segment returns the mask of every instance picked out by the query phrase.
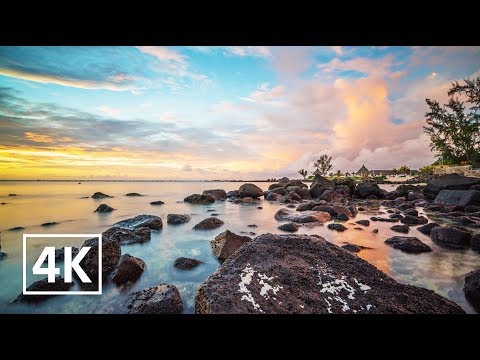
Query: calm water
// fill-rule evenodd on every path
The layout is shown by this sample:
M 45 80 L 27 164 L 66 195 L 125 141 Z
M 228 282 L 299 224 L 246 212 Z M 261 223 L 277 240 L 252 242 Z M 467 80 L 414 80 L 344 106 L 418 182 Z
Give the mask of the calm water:
M 218 267 L 219 263 L 210 251 L 210 242 L 216 235 L 228 229 L 236 233 L 254 231 L 257 235 L 268 232 L 280 233 L 274 214 L 282 205 L 265 201 L 254 204 L 234 204 L 227 202 L 219 202 L 209 205 L 190 205 L 182 201 L 185 196 L 213 188 L 221 188 L 227 191 L 237 189 L 242 184 L 224 182 L 209 183 L 107 182 L 0 182 L 0 202 L 8 203 L 0 206 L 0 229 L 2 236 L 2 251 L 7 253 L 8 257 L 0 263 L 0 313 L 36 312 L 41 313 L 123 313 L 122 302 L 129 293 L 162 283 L 172 283 L 178 288 L 184 301 L 186 313 L 193 313 L 195 291 L 199 284 Z M 142 244 L 122 245 L 122 254 L 128 253 L 146 261 L 147 269 L 134 285 L 126 289 L 116 287 L 112 283 L 104 285 L 102 296 L 56 296 L 38 305 L 20 305 L 8 303 L 22 290 L 22 233 L 101 233 L 117 222 L 141 214 L 150 214 L 160 216 L 165 224 L 162 231 L 152 233 L 152 241 Z M 328 230 L 326 225 L 300 229 L 298 233 L 317 234 L 340 246 L 346 241 L 374 248 L 361 251 L 358 255 L 400 282 L 425 287 L 453 300 L 470 313 L 475 312 L 463 297 L 464 274 L 480 266 L 480 255 L 470 250 L 450 250 L 439 247 L 413 227 L 407 236 L 416 236 L 432 247 L 433 252 L 415 255 L 401 252 L 385 245 L 383 241 L 394 233 L 388 228 L 394 224 L 374 222 L 363 231 L 355 230 L 352 220 L 344 224 L 350 229 L 342 233 Z M 37 257 L 44 245 L 81 245 L 85 239 L 63 241 L 59 239 L 28 239 L 28 262 Z M 225 223 L 221 228 L 208 231 L 193 231 L 192 226 L 209 215 L 208 209 L 213 209 Z M 198 258 L 206 263 L 190 271 L 181 271 L 173 268 L 173 261 L 181 256 Z M 173 226 L 166 223 L 167 213 L 191 214 L 192 219 L 190 223 Z M 101 202 L 118 209 L 110 214 L 98 214 L 93 212 Z M 81 199 L 99 191 L 115 197 L 110 199 Z M 138 192 L 147 196 L 141 197 L 124 197 L 128 192 Z M 60 224 L 47 228 L 39 225 L 52 220 Z M 159 206 L 151 206 L 150 201 L 161 200 L 166 204 Z M 359 214 L 355 220 L 368 219 L 372 214 Z M 7 229 L 21 225 L 25 230 L 11 232 Z M 386 185 L 382 187 L 390 191 L 398 185 Z M 269 183 L 257 183 L 265 191 Z M 9 197 L 8 193 L 17 193 L 18 197 Z M 370 232 L 375 228 L 379 229 L 378 235 Z M 249 228 L 248 224 L 256 224 L 258 228 Z M 28 278 L 27 285 L 33 282 L 34 278 Z M 431 219 L 438 222 L 443 220 Z

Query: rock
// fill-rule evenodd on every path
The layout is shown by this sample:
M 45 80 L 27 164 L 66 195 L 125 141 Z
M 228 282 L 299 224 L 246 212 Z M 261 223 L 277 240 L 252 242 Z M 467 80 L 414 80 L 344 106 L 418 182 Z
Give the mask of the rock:
M 363 231 L 364 229 L 360 227 L 355 227 L 354 230 L 358 230 Z
M 189 270 L 203 263 L 204 262 L 199 260 L 191 258 L 181 257 L 175 260 L 173 264 L 174 267 L 183 270 Z
M 287 208 L 293 208 L 297 207 L 293 204 L 289 204 L 288 206 L 287 204 Z
M 443 210 L 443 207 L 439 205 L 438 205 L 430 204 L 432 205 L 427 205 L 425 208 L 426 210 L 434 212 L 438 212 Z
M 373 221 L 388 222 L 397 222 L 400 220 L 397 218 L 386 218 L 376 217 L 372 217 L 369 219 Z
M 41 225 L 42 227 L 46 227 L 53 226 L 59 224 L 58 222 L 45 222 L 47 223 L 42 223 Z
M 106 204 L 102 204 L 97 207 L 97 209 L 93 212 L 104 213 L 108 213 L 112 211 L 117 210 L 111 207 Z
M 255 228 L 258 226 L 255 224 L 250 224 L 246 226 Z
M 364 226 L 368 226 L 370 225 L 370 221 L 368 220 L 359 220 L 355 222 L 357 223 L 356 224 L 362 225 Z
M 480 206 L 468 205 L 470 206 L 465 206 L 464 211 L 467 213 L 471 213 L 480 212 Z
M 287 183 L 289 182 L 289 178 L 287 177 L 283 177 L 277 182 L 282 183 Z
M 298 211 L 304 211 L 311 210 L 316 206 L 320 205 L 321 203 L 317 201 L 308 201 L 306 202 L 300 203 L 296 209 Z M 332 210 L 333 212 L 333 207 Z
M 146 268 L 146 264 L 142 259 L 134 257 L 128 254 L 125 254 L 121 256 L 117 266 L 111 275 L 111 279 L 115 284 L 119 285 L 128 283 L 132 283 L 138 280 Z
M 471 237 L 470 245 L 472 250 L 476 251 L 480 251 L 480 233 L 477 233 Z
M 251 197 L 243 197 L 242 199 L 242 203 L 257 203 L 258 199 L 256 197 L 255 199 Z
M 256 208 L 260 210 L 264 208 L 262 206 L 258 206 L 258 207 Z
M 372 233 L 377 233 L 380 231 L 378 229 L 374 229 L 373 228 Z
M 211 216 L 219 216 L 219 214 L 217 213 L 211 213 Z
M 336 186 L 343 185 L 347 185 L 345 186 L 349 187 L 351 194 L 354 190 L 356 185 L 355 186 L 355 181 L 351 178 L 340 178 L 336 180 L 335 181 Z
M 236 199 L 232 202 L 235 204 L 237 204 L 242 203 L 242 199 Z
M 336 220 L 341 221 L 348 221 L 349 219 L 349 217 L 343 213 L 341 213 L 336 216 Z
M 26 288 L 27 291 L 68 291 L 74 284 L 74 282 L 66 283 L 64 278 L 60 276 L 55 276 L 55 283 L 49 283 L 47 278 L 37 281 L 33 283 Z M 25 295 L 21 293 L 11 302 L 29 302 L 36 303 L 47 299 L 53 296 L 59 296 L 57 295 Z
M 167 217 L 167 223 L 170 224 L 182 224 L 187 223 L 191 220 L 191 216 L 187 214 L 168 214 Z
M 337 202 L 337 203 L 341 202 L 344 198 L 343 196 L 337 193 L 333 190 L 329 189 L 327 189 L 318 197 L 316 197 L 320 200 L 325 200 L 325 201 L 330 203 Z
M 223 225 L 224 223 L 223 221 L 215 217 L 210 217 L 203 220 L 196 224 L 193 228 L 195 230 L 209 230 L 217 228 Z
M 410 229 L 408 225 L 395 225 L 390 228 L 393 232 L 394 231 L 402 233 L 408 233 Z
M 342 232 L 348 229 L 344 226 L 344 225 L 336 223 L 332 223 L 327 226 L 329 230 L 335 230 L 341 232 Z
M 298 214 L 289 212 L 286 208 L 282 208 L 277 211 L 275 215 L 275 219 L 281 221 L 288 221 L 298 223 L 319 222 L 323 223 L 331 219 L 331 215 L 325 212 L 309 211 L 305 211 Z
M 410 209 L 406 209 L 404 212 L 405 215 L 409 215 L 417 217 L 418 215 L 418 211 L 414 208 L 408 208 Z
M 332 206 L 326 205 L 318 205 L 314 207 L 313 206 L 312 211 L 320 211 L 329 213 L 331 216 L 332 217 L 336 216 L 337 214 L 337 213 Z M 298 211 L 298 208 L 297 209 Z
M 11 231 L 17 231 L 24 230 L 25 228 L 20 226 L 16 226 L 18 227 L 14 227 L 7 230 Z
M 467 274 L 465 278 L 465 282 L 463 290 L 466 298 L 477 311 L 480 312 L 480 270 L 476 270 Z
M 299 228 L 300 227 L 296 224 L 291 222 L 287 223 L 286 223 L 279 226 L 278 229 L 287 232 L 297 232 Z
M 98 253 L 98 238 L 93 238 L 85 241 L 82 247 L 89 246 L 91 248 L 80 262 L 81 267 L 89 277 L 92 282 L 97 283 L 99 274 Z M 114 240 L 106 239 L 102 236 L 102 272 L 103 276 L 106 276 L 114 270 L 120 258 L 121 250 L 119 242 Z
M 388 218 L 393 219 L 402 219 L 405 217 L 399 214 L 392 214 L 388 216 L 390 217 Z
M 418 239 L 419 238 L 413 237 L 399 236 L 395 236 L 385 240 L 385 244 L 389 245 L 396 249 L 398 249 L 407 253 L 415 253 L 430 252 L 433 250 L 429 246 Z
M 321 196 L 324 191 L 329 190 L 334 190 L 335 188 L 335 183 L 319 175 L 315 175 L 315 177 L 310 186 L 310 194 L 312 198 L 317 198 Z
M 343 214 L 347 216 L 347 218 L 352 217 L 352 213 L 350 211 L 347 207 L 338 205 L 334 205 L 333 208 L 334 211 L 338 214 Z
M 344 196 L 345 197 L 350 197 L 351 193 L 351 191 L 349 187 L 345 185 L 339 185 L 335 187 L 335 192 Z
M 203 191 L 203 195 L 208 195 L 212 196 L 215 200 L 216 201 L 224 200 L 227 199 L 227 195 L 224 189 L 212 189 L 210 190 L 205 190 Z
M 467 206 L 478 206 L 480 203 L 480 191 L 472 190 L 449 190 L 445 189 L 440 191 L 436 197 L 435 196 L 434 204 L 445 205 L 449 205 L 458 206 L 463 208 Z
M 8 196 L 13 197 L 18 195 L 14 193 L 10 193 Z
M 5 202 L 1 202 L 0 205 L 4 205 L 8 203 Z
M 465 313 L 458 305 L 432 291 L 409 285 L 401 284 L 360 258 L 318 236 L 296 235 L 291 234 L 285 235 L 263 234 L 243 246 L 225 262 L 199 286 L 195 298 L 195 313 L 216 314 L 237 313 L 283 313 L 287 314 L 302 313 L 422 313 Z
M 0 261 L 5 259 L 7 256 L 7 254 L 5 253 L 0 251 Z
M 286 195 L 287 192 L 286 192 L 285 188 L 281 187 L 277 187 L 279 188 L 275 188 L 270 191 L 273 193 L 274 193 L 282 195 Z
M 473 190 L 480 191 L 480 184 L 476 185 L 473 185 L 468 189 Z
M 132 192 L 134 193 L 129 193 L 125 194 L 125 196 L 132 197 L 139 197 L 144 196 L 138 193 Z
M 131 230 L 132 229 L 123 228 L 115 226 L 102 233 L 102 240 L 108 240 L 115 241 L 122 245 L 137 243 L 143 243 L 151 240 L 151 229 L 147 227 L 142 227 Z
M 370 196 L 374 196 L 379 199 L 384 198 L 384 194 L 376 183 L 368 181 L 363 181 L 358 184 L 357 185 L 354 192 L 355 197 L 361 199 L 366 199 L 370 197 Z
M 281 196 L 280 194 L 271 192 L 272 193 L 269 193 L 265 199 L 265 200 L 270 201 L 278 201 L 282 198 L 282 194 Z
M 396 205 L 396 209 L 401 211 L 405 211 L 409 209 L 411 209 L 415 210 L 415 205 L 411 203 L 403 203 L 397 206 Z
M 350 211 L 350 212 L 352 215 L 352 217 L 356 217 L 359 211 L 358 211 L 356 206 L 355 205 L 351 205 L 346 208 Z
M 440 191 L 445 189 L 450 190 L 469 190 L 472 186 L 480 184 L 480 178 L 466 177 L 456 174 L 446 174 L 433 179 L 429 180 L 426 186 L 423 191 L 423 194 L 429 199 L 434 199 L 440 192 Z
M 227 229 L 226 231 L 222 233 L 215 237 L 215 239 L 211 241 L 211 248 L 213 255 L 217 257 L 220 261 L 224 261 L 229 257 L 242 246 L 246 243 L 252 240 L 250 237 L 237 235 Z
M 308 188 L 302 188 L 299 194 L 298 194 L 302 199 L 311 200 L 312 198 L 312 197 Z
M 238 190 L 235 190 L 227 192 L 227 198 L 238 197 L 239 197 L 239 193 Z
M 183 302 L 177 289 L 174 285 L 168 284 L 162 284 L 132 293 L 127 299 L 126 304 L 127 312 L 130 314 L 181 314 L 183 311 Z
M 153 215 L 147 215 L 143 214 L 135 217 L 131 218 L 115 223 L 114 226 L 132 230 L 137 229 L 144 227 L 148 227 L 152 230 L 161 230 L 163 226 L 162 220 L 160 217 Z
M 184 202 L 187 202 L 193 204 L 201 204 L 203 205 L 213 203 L 215 202 L 214 196 L 208 195 L 192 194 L 184 199 Z
M 241 185 L 239 189 L 239 196 L 242 198 L 246 197 L 257 198 L 263 196 L 263 190 L 254 184 L 250 183 L 246 183 L 242 185 Z
M 344 249 L 348 251 L 353 253 L 357 253 L 364 249 L 371 249 L 371 248 L 359 245 L 353 244 L 347 242 L 345 245 L 341 246 Z
M 433 222 L 422 226 L 417 227 L 417 230 L 426 235 L 430 235 L 431 234 L 431 230 L 435 227 L 441 226 L 437 223 Z
M 165 203 L 162 201 L 154 201 L 149 203 L 152 205 L 162 205 Z
M 434 242 L 448 247 L 457 248 L 464 248 L 470 246 L 471 234 L 467 232 L 454 227 L 447 226 L 443 227 L 439 226 L 432 229 L 430 234 L 431 238 Z
M 55 252 L 55 259 L 57 262 L 61 262 L 64 261 L 64 255 L 65 247 L 54 250 L 56 251 Z M 72 260 L 78 254 L 79 250 L 80 249 L 72 245 Z
M 407 200 L 410 201 L 423 200 L 425 199 L 425 195 L 424 197 L 423 193 L 409 191 L 407 195 Z
M 402 223 L 409 225 L 419 225 L 426 224 L 428 223 L 428 219 L 422 216 L 416 216 L 407 215 L 399 221 L 403 222 Z
M 273 190 L 273 189 L 282 187 L 283 189 L 283 184 L 275 183 L 271 184 L 270 184 L 268 188 L 268 190 Z
M 91 197 L 95 199 L 108 198 L 112 198 L 112 196 L 107 195 L 101 192 L 95 192 Z

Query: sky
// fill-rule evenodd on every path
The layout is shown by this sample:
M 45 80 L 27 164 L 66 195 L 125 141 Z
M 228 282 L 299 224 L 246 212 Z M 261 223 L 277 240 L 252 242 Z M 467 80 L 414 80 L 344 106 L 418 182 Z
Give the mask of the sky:
M 0 179 L 155 179 L 162 180 L 239 179 L 248 180 L 299 176 L 297 171 L 303 167 L 312 174 L 314 161 L 324 152 L 332 157 L 334 171 L 355 172 L 364 164 L 368 169 L 389 169 L 405 165 L 415 169 L 435 162 L 435 154 L 430 151 L 428 138 L 421 129 L 425 124 L 426 98 L 438 99 L 443 104 L 447 99 L 446 93 L 452 81 L 480 75 L 480 47 L 347 47 L 343 46 L 311 47 L 226 46 L 220 47 L 196 46 L 76 47 L 0 47 Z

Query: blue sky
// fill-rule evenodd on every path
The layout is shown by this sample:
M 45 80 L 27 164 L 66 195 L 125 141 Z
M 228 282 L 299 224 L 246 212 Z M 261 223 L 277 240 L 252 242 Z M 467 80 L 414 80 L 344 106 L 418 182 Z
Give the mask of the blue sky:
M 268 177 L 293 176 L 299 168 L 313 169 L 313 161 L 324 152 L 333 156 L 335 169 L 354 171 L 364 163 L 368 168 L 390 168 L 405 165 L 417 167 L 431 163 L 434 159 L 421 128 L 424 124 L 425 96 L 445 101 L 450 81 L 480 74 L 480 47 L 474 47 L 214 47 L 176 47 L 145 46 L 141 47 L 0 47 L 0 178 L 230 179 L 235 178 L 251 179 Z

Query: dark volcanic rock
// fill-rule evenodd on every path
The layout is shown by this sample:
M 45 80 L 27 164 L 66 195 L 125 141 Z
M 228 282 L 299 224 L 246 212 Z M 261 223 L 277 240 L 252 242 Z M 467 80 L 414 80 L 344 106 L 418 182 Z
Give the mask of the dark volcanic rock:
M 210 314 L 237 313 L 283 313 L 287 314 L 304 313 L 465 313 L 458 305 L 432 291 L 409 285 L 399 283 L 367 262 L 318 236 L 265 234 L 246 244 L 228 259 L 199 286 L 195 298 L 195 312 Z
M 277 193 L 270 192 L 265 199 L 265 200 L 270 201 L 279 201 L 282 197 L 283 196 Z
M 178 258 L 174 261 L 173 266 L 179 269 L 184 270 L 189 270 L 203 263 L 202 261 L 196 259 L 190 258 L 181 257 L 179 258 Z
M 371 249 L 371 248 L 360 245 L 352 244 L 347 242 L 345 245 L 341 246 L 344 249 L 348 251 L 353 253 L 357 253 L 364 249 Z
M 431 238 L 434 242 L 448 247 L 457 248 L 462 248 L 470 246 L 471 234 L 467 232 L 454 227 L 447 226 L 443 227 L 439 226 L 432 229 L 430 234 Z
M 389 218 L 394 219 L 402 219 L 404 216 L 400 214 L 391 214 L 390 216 L 389 214 Z
M 167 217 L 167 223 L 170 224 L 180 224 L 187 223 L 191 220 L 191 216 L 187 214 L 168 214 Z
M 18 195 L 14 193 L 10 193 L 12 194 L 7 195 L 11 197 L 18 196 Z
M 120 258 L 121 250 L 119 242 L 114 240 L 104 239 L 102 234 L 102 272 L 103 276 L 106 276 L 114 270 Z M 98 253 L 98 238 L 93 238 L 85 241 L 82 247 L 87 246 L 92 247 L 90 249 L 80 263 L 81 267 L 89 277 L 92 282 L 97 282 L 99 274 Z
M 283 195 L 286 195 L 287 192 L 286 192 L 285 188 L 281 187 L 277 187 L 279 188 L 275 188 L 269 191 L 272 193 Z
M 348 229 L 344 226 L 344 225 L 336 223 L 332 223 L 327 226 L 329 230 L 335 230 L 341 232 L 342 232 Z
M 480 203 L 480 191 L 470 190 L 451 190 L 443 189 L 439 193 L 435 198 L 434 203 L 441 205 L 449 205 L 458 206 L 463 208 L 467 206 L 478 206 Z
M 470 205 L 471 206 L 466 206 L 464 209 L 465 212 L 467 213 L 471 213 L 480 212 L 480 206 L 476 206 Z
M 422 216 L 416 216 L 406 215 L 405 217 L 401 219 L 401 222 L 408 225 L 419 225 L 426 224 L 428 223 L 428 219 Z
M 25 228 L 20 226 L 16 226 L 18 227 L 14 227 L 7 230 L 11 231 L 17 231 L 24 230 Z
M 93 212 L 104 213 L 108 213 L 112 211 L 117 210 L 111 207 L 106 204 L 102 204 L 97 207 L 97 209 Z
M 74 282 L 68 283 L 65 282 L 64 278 L 60 276 L 55 276 L 55 283 L 48 283 L 48 278 L 43 279 L 35 282 L 30 285 L 25 289 L 28 291 L 68 291 L 74 284 Z M 53 296 L 59 296 L 57 295 L 24 295 L 21 293 L 11 302 L 31 302 L 36 303 L 47 299 Z
M 125 254 L 121 256 L 117 266 L 113 272 L 111 276 L 111 280 L 118 285 L 129 283 L 132 283 L 138 280 L 146 268 L 146 264 L 142 259 L 134 257 L 128 254 Z
M 332 217 L 336 216 L 337 214 L 338 213 L 334 210 L 333 206 L 325 205 L 318 205 L 314 207 L 313 206 L 312 211 L 320 211 L 329 213 Z
M 300 227 L 296 224 L 291 222 L 290 223 L 286 223 L 279 226 L 278 229 L 287 232 L 297 232 L 299 228 Z
M 275 214 L 275 219 L 281 221 L 288 221 L 298 223 L 320 222 L 323 223 L 331 219 L 331 215 L 325 212 L 313 211 L 306 211 L 300 212 L 300 214 L 296 213 L 292 213 L 284 208 L 280 208 Z
M 336 216 L 336 220 L 343 221 L 348 221 L 349 219 L 349 218 L 346 214 L 342 213 L 341 213 Z
M 192 194 L 184 199 L 184 202 L 187 202 L 193 204 L 202 204 L 200 205 L 210 204 L 215 202 L 215 198 L 213 196 L 209 195 Z
M 223 221 L 215 217 L 210 217 L 201 221 L 194 226 L 193 229 L 198 230 L 208 230 L 217 228 L 223 225 L 224 223 Z
M 368 220 L 359 220 L 355 222 L 357 223 L 355 224 L 359 224 L 364 226 L 368 226 L 370 225 L 370 221 Z
M 138 193 L 132 192 L 134 193 L 129 193 L 125 194 L 125 196 L 132 197 L 139 197 L 144 196 Z
M 370 196 L 374 196 L 379 199 L 384 198 L 384 194 L 376 183 L 368 181 L 363 181 L 358 184 L 357 185 L 355 189 L 354 194 L 356 198 L 365 199 L 369 198 Z
M 55 260 L 59 262 L 64 261 L 64 259 L 65 247 L 54 250 L 56 251 L 55 252 Z M 78 247 L 72 246 L 72 259 L 75 258 L 75 257 L 78 253 L 80 251 Z
M 426 206 L 425 205 L 425 209 L 429 211 L 436 212 L 441 211 L 443 210 L 443 206 L 431 204 Z
M 471 272 L 467 274 L 465 278 L 465 282 L 463 290 L 466 298 L 479 313 L 480 311 L 480 270 L 476 270 Z
M 392 246 L 393 248 L 401 250 L 407 253 L 415 253 L 430 252 L 433 250 L 429 246 L 418 239 L 419 238 L 413 237 L 399 236 L 395 236 L 385 240 L 385 244 Z
M 390 228 L 390 229 L 397 232 L 404 233 L 408 233 L 410 229 L 408 225 L 395 225 Z
M 404 212 L 405 215 L 418 216 L 418 211 L 414 208 L 408 208 L 410 209 L 406 209 Z
M 151 229 L 147 227 L 142 227 L 131 230 L 126 228 L 122 228 L 115 226 L 111 228 L 102 233 L 102 239 L 115 241 L 122 245 L 130 244 L 135 243 L 143 243 L 149 241 L 151 238 Z
M 210 190 L 205 190 L 203 191 L 203 195 L 208 195 L 212 196 L 215 200 L 216 201 L 224 200 L 227 199 L 227 195 L 224 189 L 212 189 Z
M 248 183 L 244 183 L 246 184 L 241 185 L 239 189 L 239 196 L 242 198 L 246 197 L 257 198 L 263 196 L 263 190 L 254 184 Z
M 149 203 L 152 205 L 162 205 L 165 203 L 162 201 L 154 201 Z
M 472 250 L 476 251 L 480 251 L 480 234 L 476 234 L 471 237 L 470 245 Z
M 41 226 L 46 227 L 53 226 L 58 224 L 58 222 L 45 222 L 47 223 L 42 223 Z
M 181 314 L 183 311 L 183 302 L 177 289 L 174 285 L 168 284 L 163 284 L 132 293 L 127 299 L 126 304 L 127 312 L 131 314 Z
M 473 190 L 480 191 L 480 184 L 476 184 L 478 185 L 473 185 L 468 189 Z
M 298 211 L 304 211 L 311 210 L 315 207 L 320 205 L 322 204 L 318 201 L 308 201 L 306 202 L 300 203 L 296 209 Z M 333 209 L 334 208 L 331 208 L 332 214 L 334 214 Z M 321 211 L 323 211 L 322 209 Z
M 431 234 L 431 230 L 435 227 L 441 226 L 437 223 L 433 222 L 422 226 L 417 227 L 417 230 L 426 235 L 430 235 Z
M 467 190 L 471 188 L 471 186 L 480 184 L 480 178 L 466 177 L 456 174 L 446 174 L 430 180 L 427 184 L 423 191 L 425 196 L 430 199 L 434 199 L 439 194 L 441 190 L 445 189 L 450 190 Z
M 250 237 L 237 235 L 227 229 L 226 231 L 218 235 L 215 239 L 211 241 L 211 248 L 213 255 L 217 257 L 219 260 L 224 261 L 229 257 L 238 249 L 243 245 L 248 242 L 252 240 Z
M 373 228 L 372 233 L 377 233 L 380 231 L 378 229 L 374 229 Z
M 95 199 L 107 198 L 111 198 L 112 196 L 107 195 L 101 192 L 95 192 L 91 197 Z
M 153 215 L 147 215 L 143 214 L 135 217 L 131 218 L 115 223 L 114 226 L 128 229 L 132 230 L 137 229 L 144 227 L 147 227 L 153 230 L 158 230 L 162 229 L 163 225 L 162 220 L 160 217 Z
M 400 220 L 397 218 L 386 218 L 376 217 L 372 217 L 369 219 L 373 221 L 388 222 L 397 222 Z
M 3 252 L 0 251 L 0 261 L 6 258 L 7 256 L 7 254 Z
M 232 190 L 234 191 L 230 191 L 226 193 L 227 197 L 227 198 L 238 197 L 239 197 L 239 193 L 238 190 Z

